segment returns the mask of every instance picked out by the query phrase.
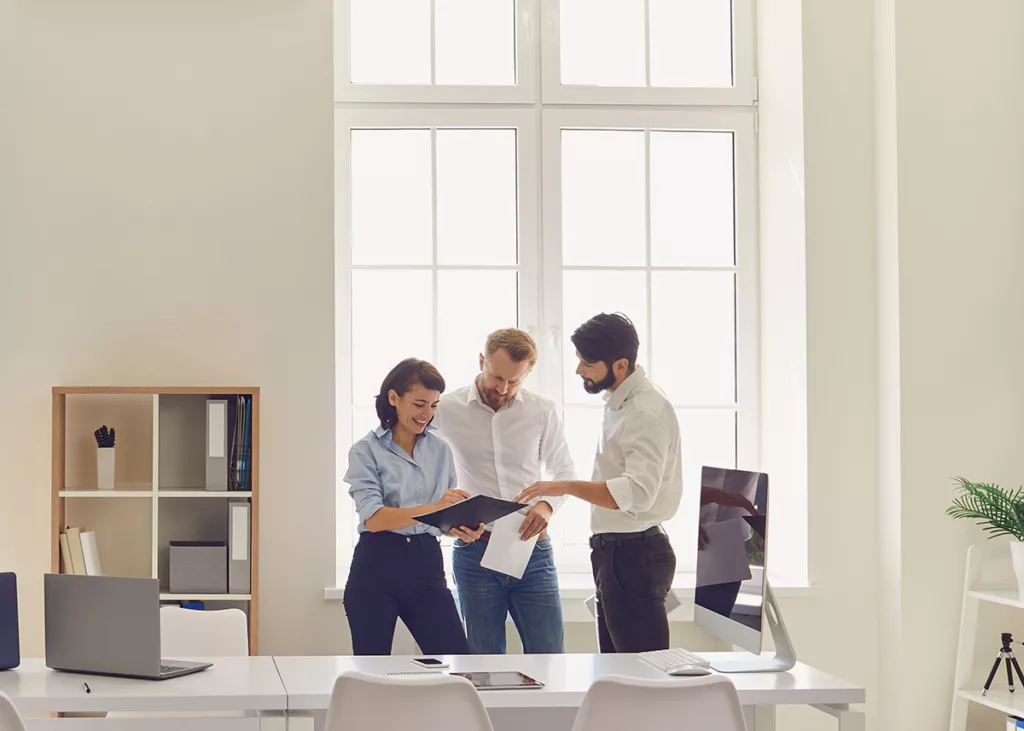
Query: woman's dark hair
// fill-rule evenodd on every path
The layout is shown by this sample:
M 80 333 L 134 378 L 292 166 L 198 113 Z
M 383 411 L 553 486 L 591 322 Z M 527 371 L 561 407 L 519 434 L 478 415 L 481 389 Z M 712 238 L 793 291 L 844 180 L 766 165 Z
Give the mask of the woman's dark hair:
M 628 317 L 620 313 L 610 314 L 602 313 L 595 316 L 577 328 L 571 337 L 572 342 L 585 361 L 594 363 L 603 362 L 611 373 L 613 363 L 624 357 L 628 362 L 628 370 L 631 374 L 635 368 L 639 345 L 639 338 L 635 327 Z
M 418 383 L 429 389 L 444 393 L 446 385 L 444 380 L 435 366 L 428 362 L 413 358 L 409 358 L 402 361 L 391 370 L 385 378 L 376 399 L 376 411 L 382 428 L 391 428 L 397 420 L 397 410 L 389 401 L 389 393 L 392 389 L 400 396 L 408 392 L 414 385 Z

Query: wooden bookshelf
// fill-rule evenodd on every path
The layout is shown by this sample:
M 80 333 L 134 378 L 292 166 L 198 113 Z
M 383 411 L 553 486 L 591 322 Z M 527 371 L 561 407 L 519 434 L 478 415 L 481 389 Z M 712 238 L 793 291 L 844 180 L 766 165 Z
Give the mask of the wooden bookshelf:
M 68 524 L 95 531 L 104 574 L 159 579 L 162 603 L 202 600 L 208 609 L 239 607 L 248 615 L 250 654 L 258 655 L 259 539 L 259 388 L 238 386 L 192 387 L 74 387 L 52 388 L 52 419 L 51 572 L 58 573 L 62 568 L 60 534 Z M 247 499 L 249 506 L 250 592 L 243 594 L 181 594 L 169 592 L 168 549 L 170 540 L 227 540 L 229 502 Z M 205 399 L 251 396 L 251 491 L 205 491 Z M 117 428 L 114 490 L 100 490 L 96 488 L 95 443 L 92 432 L 102 423 Z

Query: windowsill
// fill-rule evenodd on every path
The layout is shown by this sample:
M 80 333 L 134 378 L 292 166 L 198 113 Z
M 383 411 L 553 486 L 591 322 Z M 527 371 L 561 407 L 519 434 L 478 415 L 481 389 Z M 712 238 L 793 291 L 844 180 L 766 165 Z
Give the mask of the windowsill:
M 593 575 L 581 573 L 561 573 L 558 577 L 565 621 L 589 622 L 593 621 L 583 602 L 595 593 Z M 671 613 L 671 621 L 690 621 L 692 617 L 692 601 L 694 594 L 695 575 L 691 573 L 679 573 L 675 577 L 671 588 L 682 604 Z M 816 593 L 816 586 L 776 580 L 771 582 L 772 590 L 778 599 L 813 597 Z M 342 601 L 344 593 L 344 577 L 340 578 L 338 587 L 329 587 L 325 589 L 325 601 Z

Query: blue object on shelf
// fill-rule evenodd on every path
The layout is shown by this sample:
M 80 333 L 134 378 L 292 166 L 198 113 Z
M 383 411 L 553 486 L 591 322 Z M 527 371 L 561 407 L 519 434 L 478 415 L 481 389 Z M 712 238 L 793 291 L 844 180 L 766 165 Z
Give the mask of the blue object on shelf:
M 17 586 L 16 575 L 12 572 L 0 573 L 0 670 L 8 670 L 16 668 L 20 665 L 20 646 Z
M 205 603 L 202 601 L 182 601 L 180 605 L 182 608 L 195 610 L 199 610 L 201 611 L 205 609 Z

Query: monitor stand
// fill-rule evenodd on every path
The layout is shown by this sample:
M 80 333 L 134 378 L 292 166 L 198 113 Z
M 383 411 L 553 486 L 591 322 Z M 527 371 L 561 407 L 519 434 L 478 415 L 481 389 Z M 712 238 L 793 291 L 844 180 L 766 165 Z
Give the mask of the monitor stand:
M 777 651 L 773 654 L 753 655 L 745 652 L 727 653 L 720 655 L 711 661 L 711 669 L 724 673 L 784 672 L 793 668 L 796 661 L 795 652 L 770 585 L 766 579 L 765 586 L 765 594 L 767 601 L 764 611 Z

